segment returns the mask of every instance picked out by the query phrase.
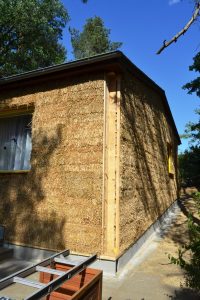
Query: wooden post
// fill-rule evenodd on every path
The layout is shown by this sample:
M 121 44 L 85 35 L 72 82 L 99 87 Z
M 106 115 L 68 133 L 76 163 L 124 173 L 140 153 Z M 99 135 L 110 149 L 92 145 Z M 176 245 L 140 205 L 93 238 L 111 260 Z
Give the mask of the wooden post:
M 105 109 L 105 121 L 104 144 L 104 215 L 104 237 L 103 235 L 104 243 L 104 247 L 103 251 L 104 255 L 114 258 L 118 256 L 119 252 L 119 170 L 120 130 L 120 78 L 114 73 L 108 73 L 106 77 Z

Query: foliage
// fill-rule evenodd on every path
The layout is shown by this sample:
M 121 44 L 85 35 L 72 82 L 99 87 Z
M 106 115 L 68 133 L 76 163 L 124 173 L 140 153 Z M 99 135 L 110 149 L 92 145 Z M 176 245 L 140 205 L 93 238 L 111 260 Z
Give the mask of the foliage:
M 184 245 L 181 249 L 178 250 L 178 258 L 176 258 L 170 255 L 169 256 L 171 263 L 178 265 L 185 271 L 185 283 L 187 287 L 191 288 L 197 292 L 198 293 L 200 293 L 200 197 L 200 192 L 196 192 L 194 196 L 198 213 L 199 219 L 197 219 L 199 222 L 197 223 L 194 222 L 194 218 L 191 214 L 188 219 L 188 228 L 190 240 L 188 244 Z
M 196 188 L 200 188 L 200 117 L 197 123 L 193 123 L 191 122 L 186 125 L 185 135 L 184 133 L 183 137 L 191 139 L 190 140 L 190 146 L 189 150 L 185 150 L 185 152 L 180 154 L 179 155 L 178 160 L 179 158 L 179 171 L 180 177 L 182 184 L 191 186 L 192 185 L 198 187 Z M 200 116 L 200 110 L 196 110 L 196 113 Z
M 186 125 L 185 137 L 187 137 L 191 138 L 191 142 L 200 145 L 200 109 L 198 109 L 195 111 L 198 116 L 199 116 L 199 119 L 197 123 L 193 123 L 191 122 Z M 198 77 L 191 81 L 192 82 L 186 83 L 182 88 L 188 90 L 188 94 L 196 93 L 197 96 L 200 97 L 200 78 L 198 75 Z M 200 72 L 200 52 L 198 52 L 196 56 L 193 59 L 193 63 L 189 68 L 190 71 Z
M 115 50 L 121 47 L 123 43 L 117 42 L 111 42 L 109 38 L 110 32 L 110 30 L 105 27 L 104 24 L 103 20 L 99 17 L 95 16 L 97 17 L 87 19 L 82 32 L 74 28 L 70 28 L 72 47 L 73 45 L 73 52 L 75 59 L 80 59 L 85 57 L 89 57 L 94 55 L 103 53 Z
M 196 202 L 197 212 L 198 210 L 198 215 L 200 215 L 200 192 L 196 192 L 196 194 L 195 192 L 193 196 Z
M 179 169 L 181 181 L 186 185 L 194 185 L 200 189 L 200 109 L 198 109 L 195 111 L 199 118 L 197 123 L 191 122 L 186 125 L 185 134 L 181 137 L 190 139 L 190 148 L 183 153 L 179 155 Z M 195 92 L 200 97 L 200 77 L 196 77 L 198 78 L 186 84 L 183 88 L 188 89 L 188 93 L 191 94 Z M 190 70 L 194 70 L 200 72 L 200 53 L 198 53 L 194 59 L 194 62 L 192 66 L 190 66 Z
M 0 0 L 0 77 L 8 76 L 14 74 L 35 69 L 40 68 L 59 63 L 61 63 L 65 60 L 66 52 L 65 48 L 58 42 L 62 37 L 62 32 L 69 18 L 68 14 L 60 0 Z
M 178 155 L 179 163 L 179 172 L 180 178 L 182 185 L 187 186 L 195 186 L 200 189 L 200 147 L 196 146 L 192 146 L 189 150 L 185 150 L 185 152 Z
M 189 94 L 196 93 L 197 96 L 200 97 L 200 77 L 197 77 L 197 78 L 188 83 L 183 86 L 184 89 L 187 89 Z M 200 53 L 199 51 L 193 59 L 193 63 L 189 68 L 190 71 L 200 72 Z
M 182 135 L 182 138 L 189 138 L 191 144 L 200 145 L 200 109 L 196 109 L 195 112 L 198 116 L 199 114 L 199 119 L 197 123 L 190 122 L 187 124 L 186 125 L 185 134 Z
M 169 256 L 171 262 L 180 266 L 185 272 L 185 283 L 187 287 L 191 288 L 195 291 L 200 294 L 200 192 L 198 192 L 193 195 L 196 204 L 196 208 L 199 219 L 194 217 L 190 214 L 188 218 L 189 243 L 185 245 L 180 249 L 178 251 L 178 257 Z M 195 111 L 199 115 L 199 120 L 195 123 L 191 122 L 187 124 L 184 137 L 189 138 L 190 140 L 190 148 L 183 153 L 179 155 L 179 169 L 181 180 L 187 185 L 194 185 L 198 188 L 200 188 L 200 111 L 199 109 Z M 198 77 L 190 82 L 186 84 L 183 88 L 188 90 L 188 94 L 196 93 L 197 96 L 200 97 L 200 77 Z M 200 72 L 200 51 L 194 58 L 194 64 L 188 68 L 192 71 Z
M 192 288 L 200 297 L 200 192 L 198 192 L 193 195 L 195 201 L 198 218 L 195 217 L 191 214 L 189 214 L 188 221 L 189 243 L 184 245 L 182 248 L 178 249 L 178 258 L 170 255 L 169 256 L 171 263 L 178 265 L 185 271 L 185 281 L 186 287 Z M 190 184 L 195 185 L 200 189 L 200 111 L 198 108 L 196 112 L 199 116 L 199 120 L 195 123 L 191 122 L 186 125 L 186 128 L 184 136 L 182 137 L 189 138 L 191 144 L 190 148 L 183 153 L 179 155 L 179 171 L 181 179 L 186 185 Z M 188 94 L 196 93 L 197 96 L 200 97 L 200 76 L 188 83 L 183 86 L 183 90 L 184 89 L 188 90 Z M 200 51 L 193 59 L 193 64 L 189 68 L 190 71 L 200 72 Z M 194 0 L 198 12 L 196 17 L 199 17 L 200 0 Z M 177 39 L 173 40 L 176 42 Z

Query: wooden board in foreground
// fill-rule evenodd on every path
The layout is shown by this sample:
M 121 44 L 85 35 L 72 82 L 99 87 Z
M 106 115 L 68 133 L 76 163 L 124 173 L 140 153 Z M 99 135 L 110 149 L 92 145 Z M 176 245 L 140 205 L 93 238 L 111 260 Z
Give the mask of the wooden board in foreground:
M 102 271 L 90 268 L 86 268 L 86 269 L 78 274 L 67 281 L 58 289 L 45 298 L 47 300 L 102 300 Z M 47 283 L 56 278 L 56 275 L 52 275 L 47 273 L 40 272 L 40 282 L 47 284 Z M 70 270 L 71 266 L 65 265 L 55 264 L 55 269 L 63 271 L 67 271 Z

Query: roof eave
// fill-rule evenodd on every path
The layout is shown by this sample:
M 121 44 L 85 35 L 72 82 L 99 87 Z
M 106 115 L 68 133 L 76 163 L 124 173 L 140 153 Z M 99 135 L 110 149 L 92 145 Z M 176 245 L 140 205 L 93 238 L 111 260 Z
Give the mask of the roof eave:
M 108 71 L 110 67 L 111 68 L 115 66 L 116 69 L 121 70 L 127 69 L 134 75 L 161 94 L 167 113 L 172 122 L 172 125 L 177 137 L 178 144 L 181 144 L 180 138 L 172 115 L 164 90 L 160 87 L 134 64 L 120 51 L 116 51 L 85 58 L 83 59 L 61 64 L 48 67 L 47 68 L 39 69 L 16 75 L 0 79 L 0 87 L 4 88 L 10 85 L 28 81 L 32 79 L 38 79 L 53 75 L 57 73 L 61 73 L 66 71 L 70 72 L 71 71 L 84 72 L 87 67 L 91 67 L 95 66 L 99 69 L 104 69 Z

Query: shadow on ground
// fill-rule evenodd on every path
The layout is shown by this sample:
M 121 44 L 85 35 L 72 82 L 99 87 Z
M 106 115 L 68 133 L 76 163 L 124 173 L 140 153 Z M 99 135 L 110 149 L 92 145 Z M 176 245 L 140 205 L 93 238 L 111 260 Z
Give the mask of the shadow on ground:
M 181 195 L 181 197 L 177 202 L 178 205 L 185 218 L 184 217 L 176 219 L 173 221 L 169 231 L 165 234 L 164 235 L 170 240 L 177 244 L 177 247 L 180 247 L 184 245 L 188 242 L 189 237 L 188 230 L 188 221 L 187 219 L 192 212 L 192 218 L 194 222 L 195 223 L 199 225 L 200 225 L 200 221 L 194 214 L 196 209 L 195 204 L 190 194 L 186 193 L 187 194 Z
M 196 207 L 195 203 L 192 198 L 190 193 L 185 192 L 185 194 L 181 196 L 177 203 L 181 211 L 186 218 L 182 218 L 182 222 L 174 222 L 173 226 L 171 227 L 170 234 L 171 239 L 178 244 L 177 248 L 187 243 L 189 238 L 187 226 L 187 219 L 190 215 L 196 224 L 200 225 L 200 220 L 194 215 L 196 211 Z M 180 285 L 180 290 L 176 290 L 174 291 L 174 295 L 167 295 L 170 299 L 177 300 L 195 300 L 200 299 L 200 294 L 195 292 L 192 290 L 188 288 L 181 286 L 184 281 L 183 279 L 183 281 Z

